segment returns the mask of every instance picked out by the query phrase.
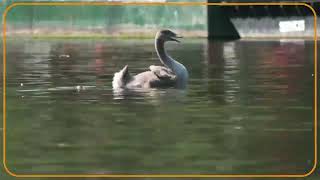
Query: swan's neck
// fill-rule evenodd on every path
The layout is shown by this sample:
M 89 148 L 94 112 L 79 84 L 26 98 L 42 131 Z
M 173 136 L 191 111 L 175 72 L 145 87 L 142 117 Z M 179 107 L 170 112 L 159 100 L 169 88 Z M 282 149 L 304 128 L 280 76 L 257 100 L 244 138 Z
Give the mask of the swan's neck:
M 157 54 L 159 57 L 162 64 L 166 66 L 172 70 L 173 70 L 174 61 L 166 52 L 164 46 L 164 42 L 165 44 L 164 40 L 160 39 L 156 39 L 155 42 L 155 46 Z
M 188 79 L 188 72 L 184 66 L 180 63 L 171 58 L 166 52 L 164 48 L 164 41 L 160 39 L 156 39 L 155 44 L 156 50 L 162 64 L 171 69 L 178 79 L 177 80 L 178 86 L 185 87 L 186 83 Z

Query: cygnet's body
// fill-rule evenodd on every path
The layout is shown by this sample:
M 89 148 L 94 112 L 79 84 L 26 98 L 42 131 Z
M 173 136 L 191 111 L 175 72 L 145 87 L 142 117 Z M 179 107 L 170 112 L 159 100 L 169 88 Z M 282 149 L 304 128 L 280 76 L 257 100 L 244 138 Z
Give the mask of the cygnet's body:
M 172 87 L 185 88 L 187 84 L 188 78 L 188 72 L 186 68 L 180 63 L 176 61 L 167 54 L 164 48 L 165 42 L 169 41 L 173 41 L 180 42 L 175 38 L 181 38 L 171 31 L 169 30 L 162 30 L 157 33 L 155 39 L 155 47 L 159 58 L 161 62 L 164 66 L 157 66 L 151 65 L 149 68 L 150 70 L 138 74 L 132 77 L 129 73 L 127 64 L 121 71 L 114 74 L 112 85 L 113 85 L 113 89 L 124 89 L 145 88 Z

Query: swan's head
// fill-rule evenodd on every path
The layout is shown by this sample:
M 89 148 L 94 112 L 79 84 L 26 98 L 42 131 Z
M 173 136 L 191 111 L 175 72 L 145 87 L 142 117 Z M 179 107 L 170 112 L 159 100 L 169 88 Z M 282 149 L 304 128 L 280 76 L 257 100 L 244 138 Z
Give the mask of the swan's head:
M 159 40 L 163 40 L 164 42 L 168 41 L 172 41 L 181 42 L 177 39 L 179 38 L 183 38 L 180 36 L 179 36 L 175 33 L 169 30 L 166 29 L 164 30 L 159 31 L 156 35 L 156 39 Z

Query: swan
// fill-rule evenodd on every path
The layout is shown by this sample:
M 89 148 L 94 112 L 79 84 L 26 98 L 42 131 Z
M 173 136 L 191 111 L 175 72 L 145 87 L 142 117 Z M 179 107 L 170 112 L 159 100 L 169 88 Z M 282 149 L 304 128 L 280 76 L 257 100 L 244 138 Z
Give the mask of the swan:
M 133 76 L 129 72 L 128 65 L 124 66 L 124 68 L 118 72 L 115 73 L 113 79 L 112 83 L 113 89 L 124 89 L 147 88 L 153 88 L 170 87 L 185 88 L 187 84 L 188 78 L 188 72 L 185 66 L 172 58 L 167 53 L 164 47 L 165 43 L 169 41 L 174 41 L 180 43 L 179 38 L 183 38 L 170 30 L 165 29 L 160 31 L 156 33 L 155 40 L 155 48 L 160 61 L 164 66 L 159 66 L 151 65 L 148 71 L 143 72 Z

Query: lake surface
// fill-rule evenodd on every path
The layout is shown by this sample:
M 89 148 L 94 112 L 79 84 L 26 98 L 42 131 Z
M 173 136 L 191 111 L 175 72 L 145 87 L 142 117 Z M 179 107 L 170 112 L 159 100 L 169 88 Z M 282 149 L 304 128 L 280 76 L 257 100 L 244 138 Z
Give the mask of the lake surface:
M 303 174 L 310 170 L 313 165 L 314 154 L 313 125 L 313 79 L 314 55 L 313 42 L 296 40 L 210 42 L 203 39 L 185 39 L 181 44 L 167 43 L 167 50 L 170 55 L 185 65 L 189 71 L 190 78 L 187 90 L 167 89 L 152 90 L 123 94 L 114 94 L 111 85 L 113 74 L 127 64 L 132 74 L 147 70 L 150 65 L 159 65 L 152 39 L 138 40 L 99 40 L 85 39 L 81 40 L 23 39 L 9 39 L 7 49 L 7 165 L 16 174 L 73 174 L 78 173 L 89 174 L 200 174 Z

